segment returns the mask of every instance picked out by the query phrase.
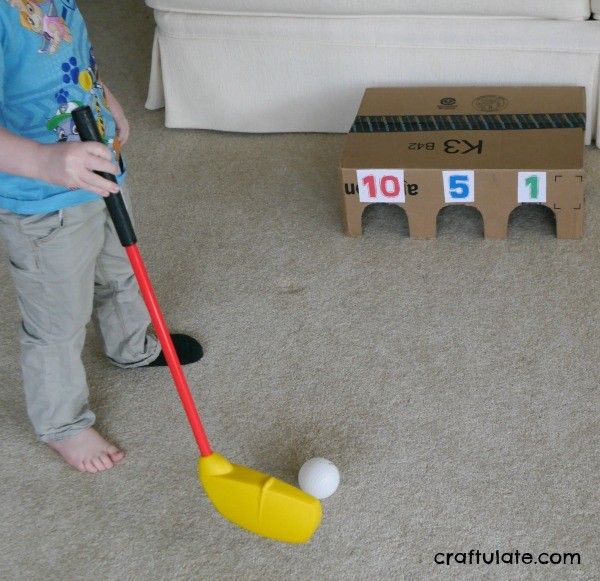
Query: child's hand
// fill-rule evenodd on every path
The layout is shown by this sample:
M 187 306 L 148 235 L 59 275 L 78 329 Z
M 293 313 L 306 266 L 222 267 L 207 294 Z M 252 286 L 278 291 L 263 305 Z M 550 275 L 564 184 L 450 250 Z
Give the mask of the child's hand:
M 95 174 L 95 170 L 115 175 L 119 174 L 119 169 L 112 161 L 112 155 L 108 147 L 100 143 L 94 142 L 67 142 L 41 146 L 40 171 L 42 180 L 55 184 L 64 186 L 70 189 L 83 189 L 105 197 L 112 193 L 116 193 L 120 191 L 118 186 L 112 182 Z

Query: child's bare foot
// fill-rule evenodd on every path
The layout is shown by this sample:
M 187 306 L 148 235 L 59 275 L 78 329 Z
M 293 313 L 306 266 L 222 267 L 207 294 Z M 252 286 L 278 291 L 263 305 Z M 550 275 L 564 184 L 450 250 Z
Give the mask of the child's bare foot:
M 60 454 L 67 463 L 82 472 L 94 473 L 112 468 L 117 463 L 123 459 L 124 453 L 108 442 L 92 428 L 87 428 L 71 438 L 58 441 L 52 441 L 46 442 L 50 447 Z

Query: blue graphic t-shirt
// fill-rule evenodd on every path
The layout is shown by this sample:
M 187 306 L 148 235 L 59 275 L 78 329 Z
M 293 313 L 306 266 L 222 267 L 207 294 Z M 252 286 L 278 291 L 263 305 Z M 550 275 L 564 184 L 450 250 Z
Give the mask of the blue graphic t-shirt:
M 96 63 L 84 20 L 74 0 L 0 0 L 0 126 L 18 135 L 46 144 L 80 140 L 69 112 L 80 106 L 88 105 L 92 108 L 106 144 L 117 151 L 115 122 L 106 104 L 103 88 L 98 79 Z M 96 194 L 82 190 L 70 190 L 41 181 L 0 172 L 0 207 L 21 214 L 45 213 L 99 199 Z

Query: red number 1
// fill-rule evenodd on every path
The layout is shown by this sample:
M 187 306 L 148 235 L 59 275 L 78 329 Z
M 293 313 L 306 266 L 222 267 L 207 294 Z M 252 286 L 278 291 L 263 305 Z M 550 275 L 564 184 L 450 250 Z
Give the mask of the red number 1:
M 375 177 L 372 175 L 370 175 L 363 178 L 363 184 L 369 188 L 369 197 L 374 198 L 378 197 L 377 196 L 377 191 L 375 181 Z

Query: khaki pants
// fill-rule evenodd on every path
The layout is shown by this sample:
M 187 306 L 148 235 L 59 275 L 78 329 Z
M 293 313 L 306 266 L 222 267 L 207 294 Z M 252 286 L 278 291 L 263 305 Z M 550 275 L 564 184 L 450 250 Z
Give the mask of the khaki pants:
M 105 353 L 114 364 L 124 368 L 141 366 L 153 361 L 160 352 L 160 346 L 155 338 L 147 334 L 149 318 L 127 257 L 119 242 L 103 200 L 99 200 L 47 214 L 23 216 L 0 209 L 0 233 L 5 242 L 22 318 L 20 333 L 22 372 L 28 413 L 38 437 L 42 441 L 66 439 L 93 424 L 95 417 L 88 405 L 88 388 L 81 356 L 87 325 L 93 313 L 104 344 Z M 124 191 L 125 200 L 129 206 L 129 198 Z

